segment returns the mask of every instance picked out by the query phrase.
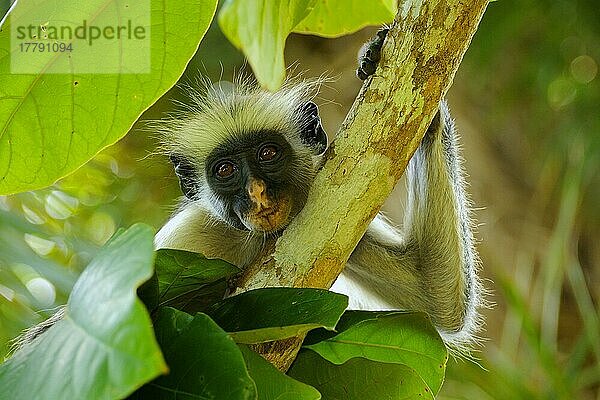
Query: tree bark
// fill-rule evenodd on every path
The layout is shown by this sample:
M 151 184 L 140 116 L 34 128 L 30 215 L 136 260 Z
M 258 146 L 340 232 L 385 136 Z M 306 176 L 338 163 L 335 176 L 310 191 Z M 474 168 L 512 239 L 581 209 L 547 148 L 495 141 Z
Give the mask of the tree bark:
M 274 245 L 268 248 L 261 259 L 247 269 L 236 283 L 236 293 L 262 287 L 281 286 L 329 288 L 341 272 L 351 253 L 401 176 L 435 114 L 440 100 L 444 97 L 482 17 L 487 5 L 488 0 L 405 0 L 401 5 L 384 44 L 381 61 L 375 75 L 367 79 L 328 151 L 324 167 L 318 174 L 312 188 L 306 205 Z M 299 337 L 254 346 L 256 351 L 281 370 L 286 371 L 297 354 L 303 338 Z

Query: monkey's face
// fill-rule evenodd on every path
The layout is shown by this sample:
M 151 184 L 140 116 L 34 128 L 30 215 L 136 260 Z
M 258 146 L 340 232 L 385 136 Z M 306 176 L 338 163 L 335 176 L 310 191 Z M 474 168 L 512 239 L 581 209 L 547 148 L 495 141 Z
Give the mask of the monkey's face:
M 288 132 L 268 130 L 228 132 L 224 143 L 220 143 L 204 158 L 201 167 L 192 155 L 184 156 L 176 151 L 169 154 L 180 182 L 181 190 L 190 200 L 204 202 L 225 222 L 238 229 L 269 233 L 283 230 L 304 206 L 322 156 L 327 148 L 327 137 L 322 127 L 317 106 L 311 100 L 289 110 L 297 117 L 279 125 Z M 256 117 L 253 113 L 264 112 L 269 109 L 264 105 L 253 111 L 252 103 L 228 107 L 226 120 L 240 117 L 232 111 L 241 108 L 252 110 L 251 119 Z M 242 100 L 249 97 L 240 96 Z
M 238 229 L 266 232 L 276 232 L 285 228 L 304 206 L 316 171 L 309 152 L 294 151 L 292 147 L 281 135 L 274 132 L 256 132 L 226 143 L 211 153 L 206 162 L 206 175 L 208 184 L 218 203 L 217 209 L 222 219 Z

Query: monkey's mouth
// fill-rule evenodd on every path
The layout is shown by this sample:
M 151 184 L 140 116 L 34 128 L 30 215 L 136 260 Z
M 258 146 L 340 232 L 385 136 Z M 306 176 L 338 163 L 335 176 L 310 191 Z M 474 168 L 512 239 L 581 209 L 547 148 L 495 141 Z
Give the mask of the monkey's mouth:
M 256 207 L 245 216 L 245 224 L 252 230 L 267 232 L 274 232 L 284 228 L 288 224 L 290 215 L 292 202 L 287 198 L 283 198 L 276 202 L 274 202 L 268 207 Z

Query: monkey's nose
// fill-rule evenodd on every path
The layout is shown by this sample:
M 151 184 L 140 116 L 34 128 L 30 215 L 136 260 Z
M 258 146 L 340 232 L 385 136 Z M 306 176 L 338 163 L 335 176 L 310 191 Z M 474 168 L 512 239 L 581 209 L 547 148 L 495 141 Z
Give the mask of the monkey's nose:
M 263 208 L 267 208 L 271 206 L 271 202 L 267 195 L 267 189 L 266 184 L 262 179 L 251 178 L 247 186 L 247 190 L 251 201 L 257 205 L 259 210 Z

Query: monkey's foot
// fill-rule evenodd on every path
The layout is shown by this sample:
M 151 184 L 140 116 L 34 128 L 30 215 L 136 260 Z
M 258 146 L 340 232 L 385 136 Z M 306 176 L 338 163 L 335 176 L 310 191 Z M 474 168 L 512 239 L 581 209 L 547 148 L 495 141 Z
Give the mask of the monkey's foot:
M 361 48 L 358 55 L 358 67 L 356 71 L 357 77 L 362 80 L 364 80 L 369 76 L 375 73 L 377 65 L 381 57 L 381 50 L 386 36 L 389 30 L 388 28 L 381 28 L 374 37 L 364 44 Z

